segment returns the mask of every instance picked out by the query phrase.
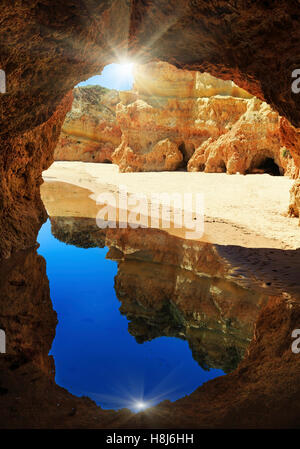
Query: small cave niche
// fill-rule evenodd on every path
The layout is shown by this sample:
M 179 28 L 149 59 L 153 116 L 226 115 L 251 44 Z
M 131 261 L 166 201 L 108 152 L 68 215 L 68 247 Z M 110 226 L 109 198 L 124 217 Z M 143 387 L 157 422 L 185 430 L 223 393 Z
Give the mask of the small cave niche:
M 183 141 L 178 147 L 179 150 L 182 154 L 183 158 L 181 163 L 177 170 L 186 171 L 187 169 L 187 161 L 188 163 L 186 149 L 185 144 Z
M 222 159 L 218 165 L 217 170 L 218 173 L 225 173 L 227 172 L 227 168 L 225 163 Z
M 282 176 L 283 174 L 283 169 L 275 162 L 274 158 L 270 155 L 264 155 L 266 156 L 261 156 L 252 161 L 251 165 L 247 173 L 257 174 L 261 173 L 262 174 L 268 174 L 272 176 Z
M 179 151 L 182 153 L 183 157 L 182 163 L 178 169 L 181 170 L 187 170 L 187 166 L 188 162 L 194 153 L 195 151 L 195 146 L 191 143 L 187 143 L 186 145 L 183 141 L 178 147 Z
M 267 157 L 260 165 L 258 168 L 264 171 L 264 172 L 274 176 L 280 176 L 281 174 L 279 166 L 276 164 L 273 158 Z

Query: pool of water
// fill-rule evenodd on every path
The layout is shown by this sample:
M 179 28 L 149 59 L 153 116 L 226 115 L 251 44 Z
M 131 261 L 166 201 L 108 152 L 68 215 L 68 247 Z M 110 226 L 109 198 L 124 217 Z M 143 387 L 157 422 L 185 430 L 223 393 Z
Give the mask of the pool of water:
M 173 337 L 161 337 L 139 344 L 128 331 L 128 319 L 118 311 L 120 306 L 114 288 L 114 278 L 117 273 L 117 262 L 106 259 L 108 248 L 93 248 L 85 249 L 66 244 L 58 240 L 52 235 L 50 219 L 40 229 L 38 240 L 40 246 L 38 251 L 46 260 L 52 302 L 58 318 L 56 333 L 50 353 L 55 359 L 56 383 L 65 388 L 73 394 L 79 396 L 88 396 L 105 409 L 119 409 L 125 407 L 135 411 L 154 405 L 166 399 L 173 401 L 190 393 L 206 381 L 225 374 L 221 369 L 205 370 L 194 360 L 187 341 Z

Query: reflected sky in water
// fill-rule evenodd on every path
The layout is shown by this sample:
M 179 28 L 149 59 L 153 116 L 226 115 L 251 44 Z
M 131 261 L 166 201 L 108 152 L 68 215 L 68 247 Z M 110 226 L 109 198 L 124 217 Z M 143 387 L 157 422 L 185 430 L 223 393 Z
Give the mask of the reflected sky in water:
M 49 219 L 41 228 L 38 238 L 40 245 L 39 252 L 46 260 L 52 302 L 58 316 L 58 323 L 55 337 L 50 354 L 54 356 L 56 371 L 56 380 L 57 384 L 68 389 L 72 393 L 79 396 L 89 396 L 105 409 L 117 409 L 125 407 L 137 411 L 136 402 L 146 402 L 147 407 L 166 399 L 173 401 L 190 393 L 207 380 L 225 374 L 220 369 L 203 370 L 193 358 L 187 342 L 173 337 L 162 337 L 139 345 L 128 331 L 128 320 L 118 312 L 120 305 L 114 290 L 114 277 L 117 273 L 117 262 L 105 259 L 108 248 L 96 248 L 84 249 L 63 243 L 52 237 Z

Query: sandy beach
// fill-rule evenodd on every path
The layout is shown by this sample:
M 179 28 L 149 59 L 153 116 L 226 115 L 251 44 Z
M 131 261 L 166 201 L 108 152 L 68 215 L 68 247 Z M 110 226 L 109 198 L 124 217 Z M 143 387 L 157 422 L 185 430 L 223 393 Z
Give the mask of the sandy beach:
M 294 181 L 286 177 L 277 177 L 266 174 L 248 175 L 231 175 L 223 174 L 174 172 L 119 173 L 118 166 L 111 164 L 101 164 L 77 162 L 55 162 L 48 170 L 43 172 L 43 177 L 46 182 L 54 181 L 67 183 L 90 190 L 90 199 L 95 201 L 99 194 L 105 192 L 118 193 L 121 186 L 126 186 L 128 193 L 144 193 L 149 199 L 153 193 L 198 193 L 203 194 L 205 219 L 204 228 L 204 234 L 201 240 L 224 245 L 237 245 L 250 248 L 296 249 L 300 247 L 300 229 L 297 218 L 288 217 L 287 212 L 289 201 L 289 191 Z M 176 229 L 176 234 L 180 235 L 180 231 Z

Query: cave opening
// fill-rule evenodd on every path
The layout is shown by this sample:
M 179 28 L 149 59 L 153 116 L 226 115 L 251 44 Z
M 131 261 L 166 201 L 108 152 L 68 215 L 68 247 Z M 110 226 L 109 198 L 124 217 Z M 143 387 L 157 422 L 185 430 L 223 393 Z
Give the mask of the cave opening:
M 124 91 L 131 90 L 133 86 L 134 78 L 133 72 L 134 70 L 134 63 L 129 61 L 125 61 L 118 63 L 113 63 L 106 65 L 100 74 L 93 76 L 85 81 L 81 82 L 75 87 L 92 86 L 100 86 L 108 89 L 112 89 L 120 91 Z
M 221 160 L 217 168 L 217 172 L 220 173 L 226 173 L 227 171 L 226 165 L 224 161 L 222 160 Z
M 188 160 L 185 143 L 183 141 L 178 147 L 178 148 L 181 153 L 183 158 L 181 163 L 177 169 L 178 170 L 183 171 L 187 171 L 187 166 Z
M 277 164 L 272 156 L 264 156 L 266 157 L 262 157 L 257 160 L 253 162 L 248 173 L 257 174 L 268 174 L 272 176 L 281 176 L 283 175 L 283 171 L 281 167 Z
M 274 159 L 270 157 L 266 157 L 262 162 L 257 168 L 260 170 L 262 170 L 266 173 L 275 176 L 280 176 L 281 174 L 279 166 L 275 163 Z
M 193 143 L 189 143 L 181 142 L 178 146 L 179 151 L 181 152 L 183 157 L 182 162 L 178 168 L 177 170 L 186 171 L 187 171 L 187 165 L 190 159 L 194 153 L 195 151 L 195 146 Z
M 1 255 L 4 259 L 2 277 L 1 326 L 9 328 L 12 353 L 1 358 L 1 427 L 122 428 L 234 428 L 294 427 L 300 423 L 297 409 L 299 357 L 291 352 L 291 331 L 298 326 L 299 309 L 298 292 L 299 232 L 285 216 L 288 178 L 275 178 L 281 170 L 299 177 L 299 140 L 300 112 L 295 87 L 298 83 L 297 36 L 300 32 L 300 2 L 177 2 L 172 0 L 168 2 L 46 2 L 4 2 L 2 30 L 4 45 L 0 60 L 7 77 L 7 93 L 1 96 Z M 49 224 L 36 257 L 35 235 L 46 215 L 39 197 L 42 170 L 53 161 L 53 151 L 71 95 L 64 101 L 63 96 L 80 81 L 98 72 L 103 61 L 111 61 L 121 50 L 148 60 L 170 61 L 180 67 L 210 72 L 235 81 L 273 106 L 280 115 L 283 143 L 293 149 L 291 160 L 282 155 L 282 149 L 251 167 L 274 176 L 227 176 L 214 173 L 161 173 L 132 175 L 140 180 L 139 192 L 171 189 L 201 191 L 207 185 L 204 200 L 208 241 L 227 233 L 242 240 L 215 244 L 211 251 L 191 250 L 183 240 L 182 244 L 163 238 L 149 239 L 143 270 L 134 271 L 147 242 L 145 236 L 129 239 L 123 228 L 111 242 L 119 243 L 119 261 L 107 260 L 104 248 L 77 248 L 51 239 Z M 154 332 L 157 322 L 162 330 L 181 333 L 172 323 L 173 309 L 159 321 L 159 297 L 179 301 L 189 320 L 187 331 L 194 336 L 194 351 L 201 354 L 206 364 L 208 357 L 197 349 L 205 339 L 213 358 L 234 361 L 239 353 L 231 343 L 230 331 L 239 344 L 250 319 L 254 321 L 255 333 L 242 365 L 233 375 L 210 382 L 179 402 L 167 401 L 134 419 L 125 409 L 116 414 L 96 409 L 93 402 L 86 397 L 106 370 L 109 386 L 119 367 L 109 366 L 114 342 L 122 369 L 133 366 L 125 315 L 117 315 L 119 304 L 112 287 L 115 264 L 120 263 L 119 290 L 127 300 L 135 293 L 138 301 L 128 301 L 127 314 L 137 311 L 143 319 L 134 330 L 142 336 L 146 325 Z M 168 121 L 173 133 L 176 112 L 195 111 L 196 125 L 203 125 L 203 135 L 183 120 L 178 128 L 186 133 L 163 136 L 171 158 L 176 151 L 175 144 L 194 135 L 199 158 L 193 168 L 215 171 L 221 154 L 229 171 L 250 169 L 248 150 L 256 150 L 254 131 L 270 142 L 273 125 L 267 124 L 266 131 L 253 108 L 253 120 L 238 127 L 227 121 L 226 113 L 237 112 L 233 107 L 218 107 L 199 115 L 198 105 L 207 106 L 212 100 L 187 101 L 185 108 L 180 106 L 180 101 L 171 96 L 174 106 Z M 68 205 L 61 185 L 57 187 L 57 196 L 52 196 L 54 216 L 75 232 L 79 224 L 88 226 L 81 234 L 85 240 L 89 230 L 92 243 L 102 232 L 90 226 L 92 204 L 105 181 L 108 189 L 118 191 L 120 182 L 129 180 L 131 173 L 118 180 L 110 166 L 90 168 L 79 162 L 73 178 L 63 171 L 62 162 L 57 169 L 66 190 L 73 180 L 87 189 L 95 185 L 95 191 L 89 190 L 80 210 L 78 202 L 80 193 L 74 188 Z M 179 380 L 190 381 L 194 370 L 197 388 L 201 378 L 186 353 L 165 346 L 168 358 L 151 349 L 145 357 L 137 351 L 145 348 L 148 341 L 136 349 L 138 369 L 140 360 L 147 360 L 152 383 L 159 384 L 151 369 L 160 365 L 167 391 L 172 388 L 167 368 L 186 367 Z M 95 352 L 95 383 L 85 382 L 83 394 L 77 399 L 54 385 L 54 375 L 73 374 L 74 391 L 82 377 L 79 368 L 93 369 L 92 352 L 101 346 L 105 352 L 103 357 Z M 64 373 L 55 367 L 53 356 L 47 357 L 53 335 L 64 345 L 65 353 L 57 351 L 60 361 L 70 363 Z M 146 169 L 135 163 L 135 133 L 132 146 L 124 142 L 123 171 Z M 216 138 L 221 130 L 233 132 L 212 145 L 208 142 L 205 153 L 198 150 L 206 137 Z M 84 145 L 93 152 L 94 139 L 76 140 L 74 155 L 82 154 Z M 129 344 L 126 351 L 105 333 L 106 328 L 114 338 L 121 329 L 120 341 Z M 296 179 L 293 204 L 298 212 L 300 185 Z M 255 285 L 254 293 L 244 298 L 238 289 L 248 294 L 248 276 Z M 204 311 L 194 308 L 193 299 L 197 293 Z M 153 131 L 152 121 L 145 121 L 139 129 Z M 18 265 L 7 258 L 22 250 Z M 129 90 L 130 86 L 107 85 L 112 89 Z M 145 408 L 143 398 L 136 396 L 138 408 Z M 262 307 L 257 321 L 255 299 Z M 218 345 L 218 339 L 224 337 L 227 347 Z M 171 171 L 177 163 L 172 164 L 161 166 Z M 153 309 L 144 307 L 148 296 Z M 56 302 L 51 308 L 50 288 Z M 186 283 L 180 270 L 186 266 Z M 211 334 L 203 327 L 206 317 Z M 216 123 L 214 112 L 223 120 Z M 49 187 L 55 178 L 48 175 Z M 236 157 L 231 153 L 236 142 Z M 134 375 L 131 384 L 139 385 Z M 151 261 L 155 268 L 147 270 Z M 170 254 L 163 255 L 163 246 Z M 117 314 L 115 322 L 108 319 Z M 210 165 L 206 163 L 211 151 Z

